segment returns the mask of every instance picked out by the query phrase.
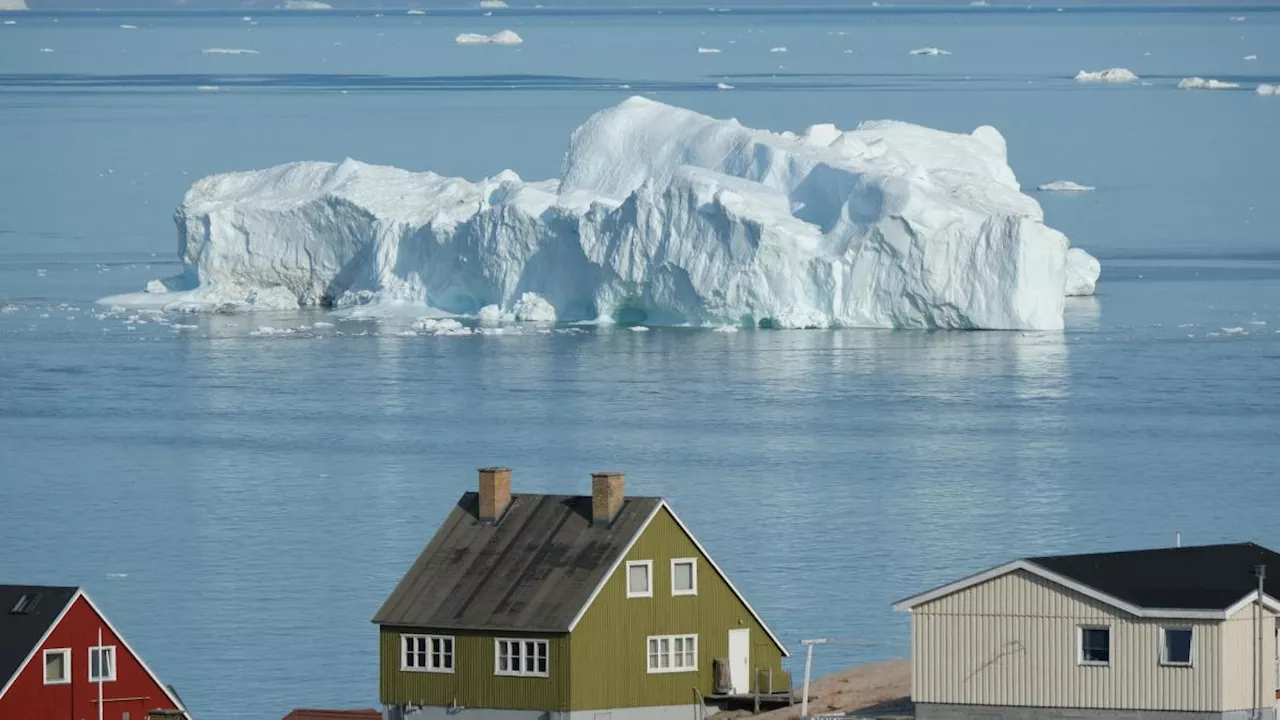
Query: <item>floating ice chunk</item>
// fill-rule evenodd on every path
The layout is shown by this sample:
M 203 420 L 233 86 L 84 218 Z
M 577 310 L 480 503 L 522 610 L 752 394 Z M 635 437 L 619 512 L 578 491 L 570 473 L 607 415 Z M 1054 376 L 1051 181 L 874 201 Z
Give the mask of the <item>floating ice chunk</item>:
M 727 333 L 732 333 L 737 332 L 741 329 L 737 326 L 731 325 L 719 325 L 712 327 L 712 332 Z
M 154 294 L 165 293 L 169 292 L 169 289 L 163 280 L 159 279 L 153 279 L 147 282 L 145 292 Z
M 118 296 L 102 302 L 177 309 L 244 310 L 326 306 L 370 308 L 401 307 L 463 316 L 490 304 L 499 323 L 530 303 L 524 293 L 536 293 L 565 322 L 644 324 L 742 324 L 781 328 L 866 327 L 1061 329 L 1070 243 L 1046 224 L 1039 203 L 1022 193 L 1008 162 L 1004 138 L 991 127 L 960 135 L 893 121 L 868 122 L 849 132 L 818 124 L 801 136 L 762 131 L 637 97 L 594 115 L 574 133 L 559 181 L 527 182 L 508 171 L 478 182 L 345 161 L 339 164 L 311 162 L 205 178 L 193 184 L 176 216 L 186 284 L 164 293 Z
M 1219 329 L 1226 334 L 1242 334 L 1247 333 L 1243 327 L 1223 327 Z
M 318 0 L 286 0 L 283 4 L 279 6 L 281 9 L 292 10 L 328 10 L 333 9 L 332 5 Z
M 5 25 L 16 25 L 18 21 L 10 20 L 6 20 L 2 22 Z
M 696 51 L 700 54 L 715 54 L 721 52 L 718 48 L 698 47 Z
M 214 85 L 198 85 L 196 89 L 203 92 L 216 92 L 220 90 L 220 86 Z
M 242 48 L 233 48 L 214 47 L 201 49 L 201 53 L 207 55 L 257 55 L 261 53 L 257 50 Z
M 1084 192 L 1093 191 L 1097 188 L 1093 186 L 1081 184 L 1070 180 L 1058 180 L 1038 185 L 1037 189 L 1041 191 L 1056 192 Z
M 923 47 L 919 48 L 913 49 L 908 53 L 913 56 L 944 56 L 953 54 L 949 51 L 934 47 Z
M 1120 83 L 1134 82 L 1139 80 L 1139 77 L 1131 71 L 1125 68 L 1110 68 L 1104 70 L 1093 72 L 1082 70 L 1078 72 L 1074 79 L 1081 82 L 1097 82 Z
M 112 579 L 124 579 L 129 577 L 129 573 L 120 573 L 117 572 L 113 573 L 107 573 L 105 578 Z
M 1229 20 L 1233 22 L 1244 22 L 1247 18 L 1243 16 L 1229 16 Z
M 1082 249 L 1073 247 L 1068 249 L 1065 290 L 1066 296 L 1086 296 L 1094 294 L 1097 281 L 1100 275 L 1100 264 L 1098 260 Z
M 261 326 L 248 333 L 252 336 L 267 336 L 290 335 L 298 332 L 293 328 L 278 328 L 270 326 Z
M 241 21 L 248 22 L 252 22 L 253 18 L 250 16 L 243 16 Z
M 330 328 L 335 327 L 334 323 L 332 323 L 325 321 L 317 321 L 313 323 L 313 327 L 317 329 Z
M 482 9 L 504 9 L 509 7 L 507 3 L 503 0 L 480 0 L 479 5 Z
M 989 7 L 988 1 L 984 0 L 974 0 L 968 5 L 971 7 L 978 8 Z
M 1251 54 L 1243 57 L 1242 59 L 1246 61 L 1256 61 L 1259 57 L 1255 54 Z
M 770 53 L 783 53 L 788 52 L 787 47 L 783 46 L 777 46 L 779 47 L 774 47 L 770 49 Z
M 427 13 L 421 9 L 411 9 L 407 11 L 407 15 L 424 15 Z
M 633 332 L 646 332 L 650 331 L 650 328 L 642 325 L 635 326 L 630 326 L 628 329 Z
M 137 29 L 138 26 L 130 24 L 121 24 L 117 26 L 121 29 Z
M 1259 95 L 1280 95 L 1280 85 L 1264 84 L 1260 84 L 1256 89 L 1256 93 Z
M 48 47 L 43 47 L 38 50 L 42 53 L 53 53 L 56 51 L 52 48 Z
M 523 43 L 523 38 L 512 30 L 505 29 L 491 35 L 487 35 L 474 33 L 464 33 L 460 34 L 455 38 L 455 42 L 459 44 L 481 44 L 504 45 L 514 45 Z
M 1181 79 L 1176 87 L 1183 89 L 1234 89 L 1240 87 L 1238 83 L 1221 81 L 1214 79 L 1206 79 L 1197 76 Z
M 721 90 L 729 90 L 734 89 L 734 86 L 723 82 L 717 82 L 716 87 Z
M 555 323 L 557 318 L 556 310 L 546 299 L 536 293 L 526 292 L 517 300 L 513 307 L 513 314 L 517 322 L 542 323 Z
M 1267 325 L 1267 321 L 1255 320 L 1253 321 L 1249 321 L 1246 323 L 1250 325 L 1263 326 Z

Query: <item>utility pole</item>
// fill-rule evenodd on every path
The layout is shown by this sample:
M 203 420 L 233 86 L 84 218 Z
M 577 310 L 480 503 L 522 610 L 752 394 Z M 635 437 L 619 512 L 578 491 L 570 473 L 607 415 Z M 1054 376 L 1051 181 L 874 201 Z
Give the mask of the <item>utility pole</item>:
M 1263 653 L 1264 644 L 1263 639 L 1264 624 L 1263 619 L 1266 571 L 1266 565 L 1255 565 L 1255 573 L 1258 584 L 1255 612 L 1256 631 L 1255 652 L 1256 671 L 1254 675 L 1254 681 L 1255 687 L 1254 700 L 1256 704 L 1254 716 L 1260 720 L 1263 716 L 1265 704 L 1262 694 L 1266 683 L 1263 677 L 1265 665 Z
M 813 646 L 828 643 L 827 639 L 823 638 L 816 639 L 806 639 L 801 641 L 801 644 L 806 647 L 806 657 L 802 699 L 801 720 L 808 720 L 808 698 L 813 650 Z

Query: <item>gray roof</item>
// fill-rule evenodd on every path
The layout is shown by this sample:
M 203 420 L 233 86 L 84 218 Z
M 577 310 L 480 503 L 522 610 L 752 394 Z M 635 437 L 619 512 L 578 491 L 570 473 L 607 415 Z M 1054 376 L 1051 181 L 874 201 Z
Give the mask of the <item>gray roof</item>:
M 656 497 L 627 496 L 614 521 L 607 527 L 592 526 L 590 496 L 513 494 L 511 504 L 496 524 L 485 524 L 478 519 L 478 494 L 470 491 L 464 495 L 373 619 L 376 624 L 436 629 L 492 631 L 565 632 L 662 500 Z
M 0 585 L 0 689 L 6 685 L 76 593 L 79 588 L 42 586 Z

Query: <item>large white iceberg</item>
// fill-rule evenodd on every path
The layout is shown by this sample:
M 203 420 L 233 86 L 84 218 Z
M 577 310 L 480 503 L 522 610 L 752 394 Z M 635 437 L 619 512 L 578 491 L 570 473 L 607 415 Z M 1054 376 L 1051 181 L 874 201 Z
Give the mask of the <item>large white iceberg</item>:
M 1221 89 L 1236 89 L 1241 86 L 1237 83 L 1203 78 L 1196 76 L 1185 78 L 1179 81 L 1177 87 L 1181 89 L 1208 89 L 1212 90 Z
M 1096 283 L 1100 275 L 1101 267 L 1099 261 L 1080 248 L 1072 248 L 1068 249 L 1065 294 L 1069 296 L 1086 296 L 1094 294 Z
M 1074 79 L 1081 82 L 1125 83 L 1138 81 L 1139 77 L 1131 71 L 1125 68 L 1111 68 L 1095 72 L 1082 70 L 1078 72 Z
M 491 35 L 487 35 L 474 33 L 462 33 L 456 36 L 455 42 L 459 44 L 485 44 L 508 45 L 522 44 L 523 38 L 513 31 L 508 29 L 505 29 Z
M 752 129 L 636 96 L 595 115 L 574 132 L 559 181 L 525 182 L 510 170 L 478 182 L 355 162 L 305 162 L 204 178 L 192 185 L 176 215 L 183 275 L 151 284 L 150 292 L 110 298 L 102 302 L 182 309 L 285 309 L 308 306 L 420 307 L 424 315 L 508 314 L 541 320 L 803 327 L 1061 329 L 1068 284 L 1068 239 L 1044 223 L 1040 205 L 1022 192 L 1007 162 L 1004 138 L 991 126 L 960 135 L 894 121 L 867 122 L 850 132 L 818 124 L 799 136 Z

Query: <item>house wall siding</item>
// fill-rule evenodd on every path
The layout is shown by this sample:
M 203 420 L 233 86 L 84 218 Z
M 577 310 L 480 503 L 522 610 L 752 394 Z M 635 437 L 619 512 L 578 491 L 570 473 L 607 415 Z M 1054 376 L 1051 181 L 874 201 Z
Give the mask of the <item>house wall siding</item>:
M 1263 607 L 1261 690 L 1254 681 L 1258 674 L 1255 656 L 1257 629 L 1255 622 L 1257 608 L 1256 604 L 1251 604 L 1236 613 L 1223 623 L 1222 642 L 1223 701 L 1225 710 L 1254 708 L 1255 704 L 1255 693 L 1260 693 L 1261 707 L 1275 704 L 1276 659 L 1276 615 Z
M 750 629 L 750 667 L 759 672 L 761 686 L 767 684 L 767 670 L 772 669 L 775 690 L 790 690 L 790 679 L 781 668 L 782 653 L 749 611 L 665 508 L 660 510 L 599 593 L 569 638 L 570 652 L 575 661 L 571 665 L 570 708 L 576 710 L 654 706 L 682 706 L 696 702 L 695 688 L 705 696 L 713 691 L 713 658 L 728 658 L 728 630 Z M 647 637 L 654 635 L 698 634 L 697 672 L 649 673 L 647 669 Z M 652 560 L 653 598 L 627 598 L 625 560 Z M 697 558 L 697 596 L 675 596 L 671 594 L 670 561 L 675 558 Z
M 385 705 L 447 706 L 455 702 L 464 707 L 517 710 L 559 711 L 568 709 L 570 668 L 568 636 L 504 632 L 486 633 L 389 627 L 380 629 L 380 700 Z M 545 638 L 548 642 L 548 677 L 516 677 L 495 675 L 495 638 Z M 402 633 L 447 635 L 455 638 L 455 671 L 451 673 L 407 671 L 401 669 L 401 638 Z
M 1020 569 L 914 608 L 911 619 L 913 700 L 925 703 L 1042 707 L 1204 711 L 1224 710 L 1222 621 L 1178 621 L 1135 618 L 1122 611 Z M 1084 623 L 1111 627 L 1111 664 L 1107 668 L 1078 665 L 1078 627 Z M 1161 626 L 1193 626 L 1193 668 L 1160 665 Z

